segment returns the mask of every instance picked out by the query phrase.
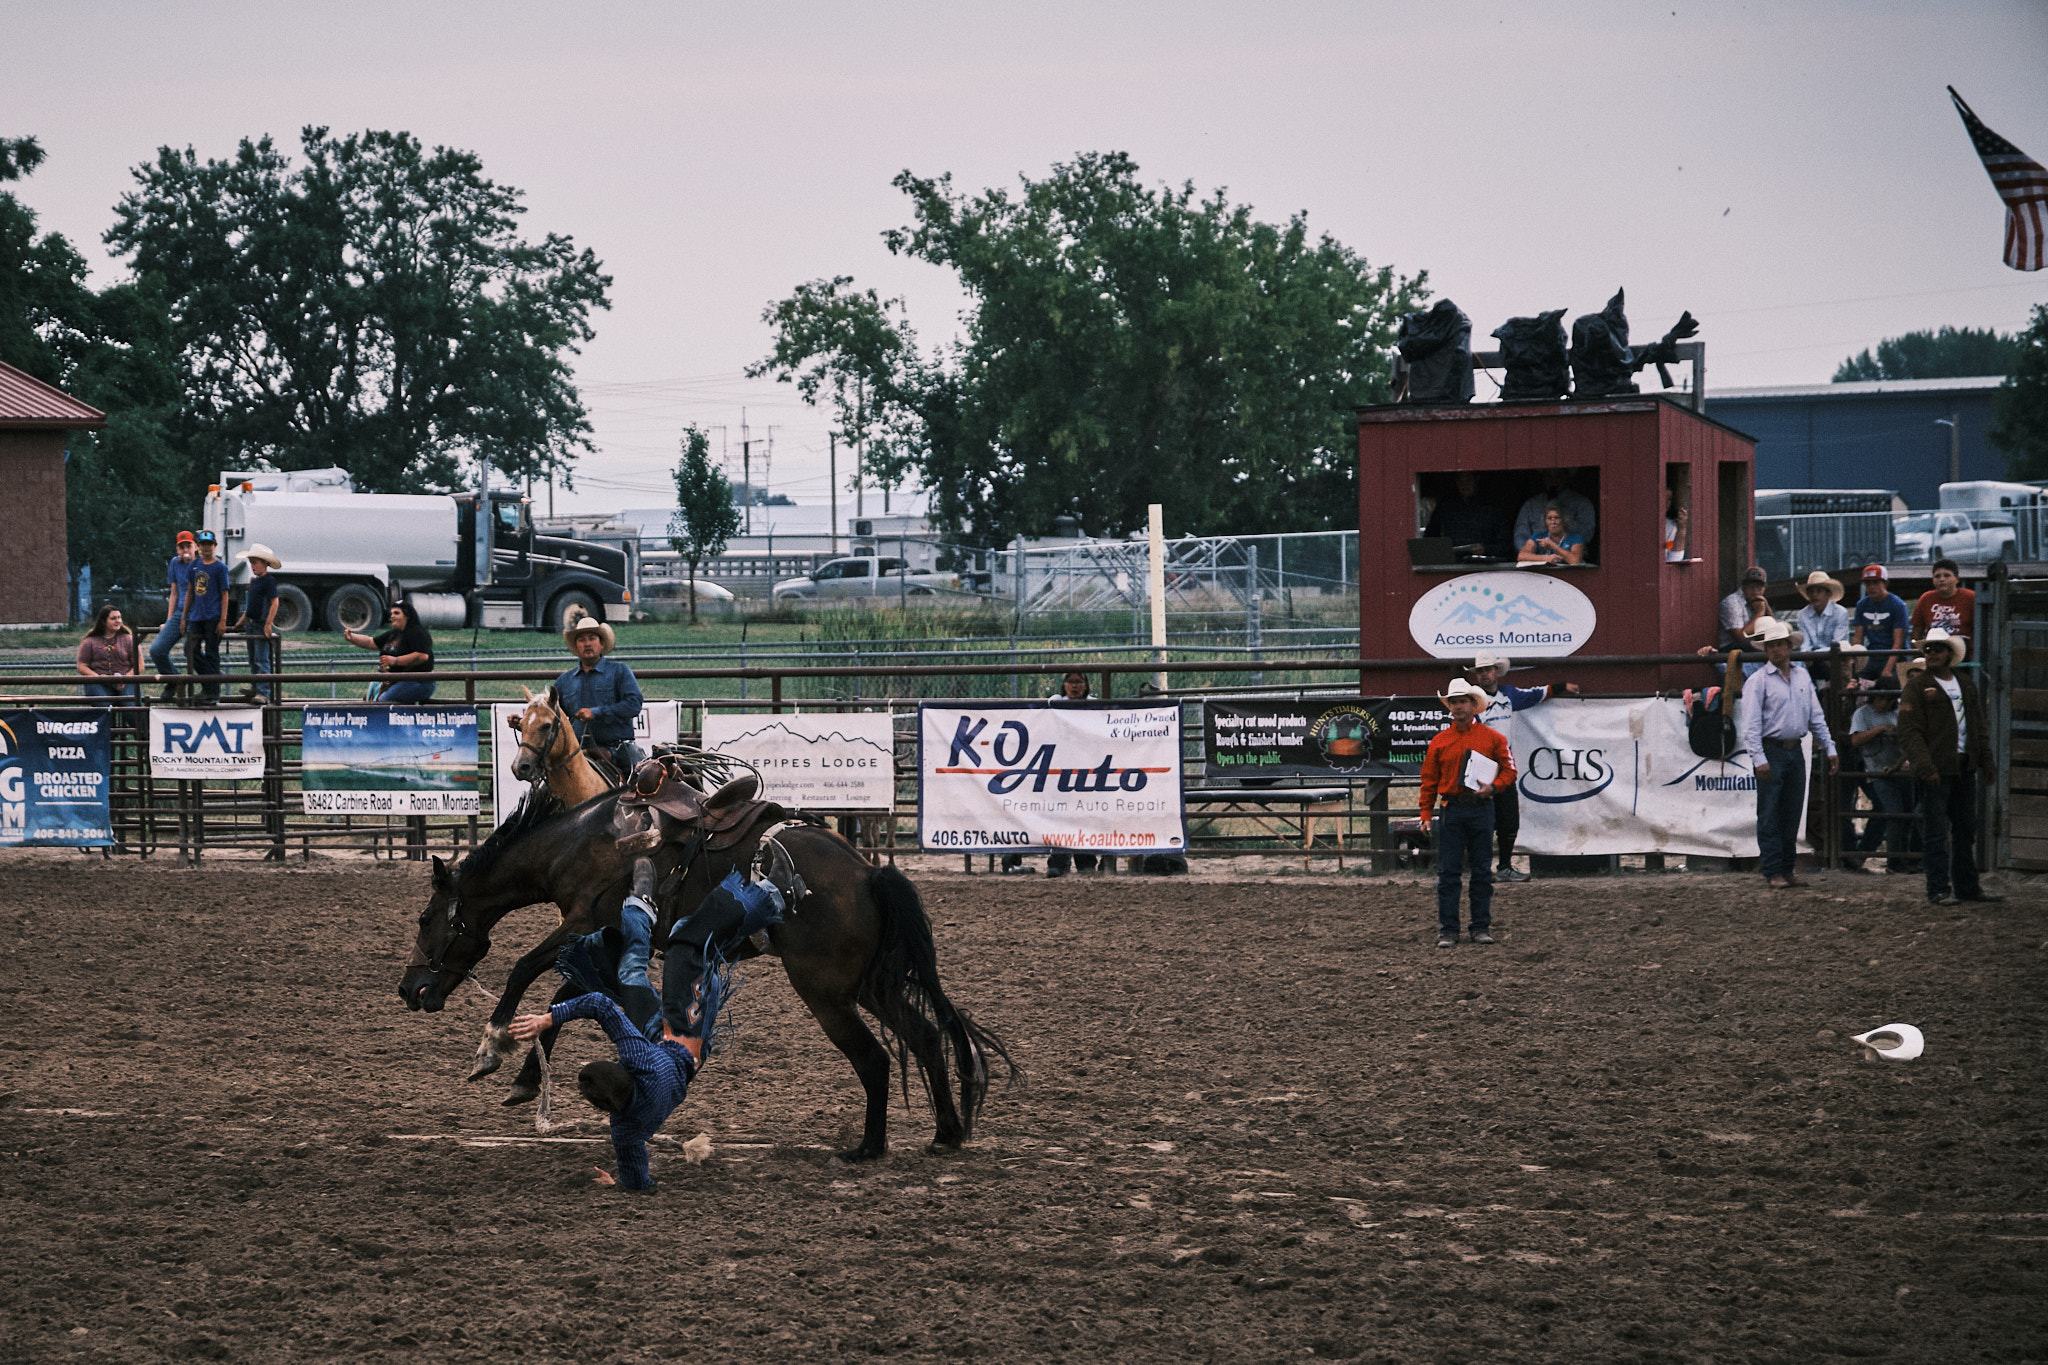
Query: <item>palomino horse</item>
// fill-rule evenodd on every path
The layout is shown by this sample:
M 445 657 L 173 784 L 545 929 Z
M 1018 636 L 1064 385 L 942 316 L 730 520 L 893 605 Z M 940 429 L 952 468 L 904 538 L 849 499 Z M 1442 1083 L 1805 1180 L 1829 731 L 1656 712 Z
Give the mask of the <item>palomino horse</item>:
M 579 746 L 569 717 L 562 711 L 558 690 L 551 685 L 545 694 L 535 694 L 522 686 L 527 705 L 522 715 L 507 717 L 507 726 L 520 737 L 512 772 L 519 780 L 532 784 L 544 779 L 550 791 L 566 806 L 575 806 L 611 790 L 612 784 L 601 774 Z
M 854 1068 L 867 1100 L 863 1141 L 841 1157 L 859 1161 L 884 1154 L 891 1050 L 895 1052 L 906 1092 L 913 1059 L 936 1114 L 935 1147 L 956 1147 L 967 1139 L 987 1091 L 991 1053 L 1019 1075 L 1002 1042 L 951 1003 L 940 983 L 931 924 L 912 884 L 894 868 L 873 868 L 838 834 L 803 824 L 776 834 L 810 890 L 768 934 L 793 988 Z M 491 929 L 513 908 L 553 900 L 563 911 L 562 925 L 516 964 L 492 1018 L 473 1079 L 495 1070 L 520 998 L 569 938 L 618 921 L 630 870 L 615 844 L 612 821 L 619 794 L 610 793 L 566 811 L 533 796 L 477 850 L 453 868 L 435 858 L 432 896 L 419 918 L 415 949 L 398 988 L 408 1009 L 436 1012 L 489 951 Z M 757 837 L 715 854 L 698 839 L 664 844 L 654 856 L 659 879 L 681 872 L 677 893 L 666 896 L 654 942 L 662 943 L 679 910 L 685 917 L 733 867 L 747 867 L 759 842 Z M 538 1052 L 529 1054 L 508 1104 L 539 1095 Z M 877 1040 L 858 1012 L 863 1007 L 880 1023 L 888 1046 Z M 958 1104 L 947 1071 L 957 1078 Z M 551 1048 L 552 1030 L 539 1041 Z M 556 1001 L 575 993 L 564 986 Z

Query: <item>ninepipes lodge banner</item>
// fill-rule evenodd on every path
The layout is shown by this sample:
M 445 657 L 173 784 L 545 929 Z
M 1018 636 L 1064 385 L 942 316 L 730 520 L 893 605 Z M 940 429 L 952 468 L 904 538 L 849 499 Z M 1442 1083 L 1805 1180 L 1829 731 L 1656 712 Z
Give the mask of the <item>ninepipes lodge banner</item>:
M 307 704 L 302 733 L 302 807 L 307 814 L 478 814 L 480 806 L 478 790 L 478 714 L 473 706 L 361 707 Z
M 1178 704 L 929 702 L 919 710 L 919 840 L 925 850 L 951 852 L 1010 852 L 1061 849 L 1110 855 L 1182 851 L 1185 847 L 1181 724 Z

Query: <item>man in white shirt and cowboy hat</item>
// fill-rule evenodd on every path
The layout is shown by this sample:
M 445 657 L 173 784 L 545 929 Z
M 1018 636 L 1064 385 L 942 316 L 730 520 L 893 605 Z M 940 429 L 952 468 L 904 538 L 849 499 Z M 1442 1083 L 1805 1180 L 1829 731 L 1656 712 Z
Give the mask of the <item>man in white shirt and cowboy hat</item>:
M 1846 594 L 1846 586 L 1822 570 L 1814 570 L 1800 586 L 1808 604 L 1792 616 L 1791 627 L 1802 637 L 1804 650 L 1810 652 L 1827 651 L 1837 644 L 1849 644 L 1853 623 L 1849 613 L 1840 603 Z M 1827 687 L 1833 681 L 1830 666 L 1823 663 L 1808 665 L 1818 687 Z
M 631 668 L 622 661 L 608 657 L 617 643 L 612 627 L 577 607 L 571 607 L 563 639 L 580 662 L 555 680 L 561 705 L 584 747 L 601 750 L 622 777 L 630 774 L 644 756 L 632 742 L 635 719 L 643 708 L 643 696 Z
M 1826 752 L 1830 777 L 1839 771 L 1839 757 L 1812 681 L 1804 666 L 1793 663 L 1790 656 L 1800 644 L 1796 632 L 1775 618 L 1762 621 L 1751 640 L 1762 647 L 1767 662 L 1746 682 L 1739 730 L 1757 781 L 1757 836 L 1763 873 L 1772 889 L 1804 885 L 1795 874 L 1797 830 L 1805 809 L 1808 772 L 1800 741 L 1810 733 L 1817 751 Z

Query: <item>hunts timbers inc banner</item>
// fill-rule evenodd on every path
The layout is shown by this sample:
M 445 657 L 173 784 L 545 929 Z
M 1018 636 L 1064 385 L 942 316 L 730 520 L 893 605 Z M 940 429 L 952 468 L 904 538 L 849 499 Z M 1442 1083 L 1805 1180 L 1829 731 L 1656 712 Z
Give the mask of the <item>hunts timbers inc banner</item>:
M 111 713 L 105 709 L 0 712 L 0 846 L 104 847 L 113 844 L 109 797 L 111 765 Z
M 708 752 L 738 758 L 755 767 L 762 780 L 762 795 L 792 809 L 816 811 L 885 811 L 893 808 L 895 789 L 893 719 L 888 712 L 781 714 L 706 712 L 701 746 Z
M 929 702 L 919 709 L 919 840 L 928 851 L 999 852 L 1060 849 L 1109 854 L 1182 851 L 1185 847 L 1180 716 L 1178 704 Z
M 1439 702 L 1434 696 L 1361 699 L 1324 697 L 1281 700 L 1210 701 L 1204 703 L 1204 765 L 1207 776 L 1233 778 L 1292 776 L 1382 776 L 1418 772 L 1427 743 L 1449 719 Z
M 478 714 L 472 706 L 364 707 L 307 704 L 302 734 L 302 807 L 307 814 L 478 814 L 480 807 L 478 791 Z

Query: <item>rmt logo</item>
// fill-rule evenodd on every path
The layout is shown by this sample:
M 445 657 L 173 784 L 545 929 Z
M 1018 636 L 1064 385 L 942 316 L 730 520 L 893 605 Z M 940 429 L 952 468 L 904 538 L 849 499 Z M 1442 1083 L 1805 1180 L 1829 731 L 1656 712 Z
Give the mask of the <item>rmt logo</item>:
M 1019 791 L 1029 778 L 1032 793 L 1043 793 L 1049 780 L 1055 780 L 1057 792 L 1140 792 L 1149 779 L 1144 767 L 1119 767 L 1113 754 L 1091 767 L 1056 767 L 1056 744 L 1044 743 L 1033 750 L 1028 727 L 1022 721 L 1005 721 L 990 740 L 981 738 L 989 720 L 962 716 L 951 739 L 946 771 L 988 776 L 987 791 L 1000 796 Z M 984 766 L 977 748 L 987 749 L 996 767 L 992 769 Z
M 223 721 L 215 716 L 195 726 L 192 722 L 166 721 L 163 727 L 164 750 L 167 755 L 173 752 L 194 755 L 210 741 L 214 752 L 239 755 L 244 753 L 248 735 L 257 727 L 254 721 Z

